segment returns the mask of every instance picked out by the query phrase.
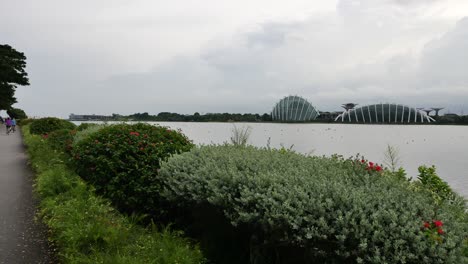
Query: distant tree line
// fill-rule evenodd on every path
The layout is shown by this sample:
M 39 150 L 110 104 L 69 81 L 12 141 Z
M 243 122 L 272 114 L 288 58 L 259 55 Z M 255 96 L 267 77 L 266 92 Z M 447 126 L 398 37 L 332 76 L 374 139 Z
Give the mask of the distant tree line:
M 266 113 L 261 115 L 248 113 L 244 114 L 236 113 L 213 113 L 201 114 L 196 111 L 193 115 L 187 114 L 182 114 L 167 112 L 162 112 L 156 115 L 151 115 L 146 112 L 142 113 L 137 113 L 126 116 L 117 115 L 113 116 L 115 120 L 153 121 L 165 121 L 188 122 L 274 122 L 270 114 Z M 463 115 L 448 114 L 442 116 L 434 117 L 437 124 L 468 124 L 468 115 Z M 335 118 L 336 116 L 329 113 L 325 113 L 319 116 L 316 120 L 305 122 L 306 123 L 335 123 Z
M 468 115 L 461 115 L 449 114 L 445 114 L 447 115 L 437 116 L 439 117 L 434 117 L 436 120 L 438 124 L 463 124 L 468 125 Z
M 151 115 L 146 112 L 142 113 L 137 113 L 127 116 L 121 116 L 122 119 L 129 119 L 137 121 L 167 121 L 190 122 L 267 122 L 272 121 L 271 115 L 266 113 L 262 115 L 258 114 L 252 114 L 248 113 L 244 114 L 236 113 L 213 113 L 201 114 L 196 112 L 192 115 L 187 115 L 175 113 L 167 112 L 162 112 L 156 115 Z

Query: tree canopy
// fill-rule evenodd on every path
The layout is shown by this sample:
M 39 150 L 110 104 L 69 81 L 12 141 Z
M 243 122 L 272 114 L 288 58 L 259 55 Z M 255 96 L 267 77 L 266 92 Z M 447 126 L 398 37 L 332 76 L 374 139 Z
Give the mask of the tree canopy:
M 10 109 L 13 104 L 17 102 L 14 96 L 15 90 L 18 85 L 29 85 L 29 80 L 27 74 L 25 70 L 26 64 L 26 57 L 23 52 L 19 52 L 10 46 L 8 45 L 0 45 L 0 109 Z
M 7 110 L 7 114 L 12 118 L 19 119 L 26 119 L 27 117 L 26 113 L 22 109 L 16 108 L 11 107 L 11 108 Z

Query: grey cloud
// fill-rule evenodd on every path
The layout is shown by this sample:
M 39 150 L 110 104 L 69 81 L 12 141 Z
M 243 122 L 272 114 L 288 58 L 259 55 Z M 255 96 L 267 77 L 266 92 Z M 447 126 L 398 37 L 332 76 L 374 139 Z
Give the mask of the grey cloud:
M 306 20 L 297 22 L 270 22 L 260 25 L 258 30 L 236 34 L 232 40 L 208 43 L 198 51 L 175 57 L 149 70 L 136 69 L 131 72 L 119 63 L 147 64 L 165 51 L 151 43 L 144 45 L 146 32 L 150 35 L 154 24 L 175 22 L 143 18 L 129 21 L 124 18 L 122 23 L 133 28 L 147 25 L 141 35 L 130 31 L 121 31 L 136 38 L 119 39 L 119 31 L 106 31 L 107 25 L 101 21 L 93 27 L 93 20 L 87 16 L 84 8 L 79 9 L 78 16 L 91 21 L 84 27 L 76 27 L 81 24 L 53 25 L 53 18 L 48 23 L 55 30 L 43 32 L 33 25 L 34 33 L 21 33 L 24 25 L 12 29 L 0 27 L 0 33 L 6 32 L 7 39 L 14 39 L 19 48 L 27 52 L 32 86 L 18 89 L 20 105 L 28 112 L 62 115 L 70 113 L 121 113 L 174 111 L 183 113 L 204 112 L 251 112 L 262 113 L 270 111 L 276 101 L 288 94 L 298 94 L 310 99 L 321 110 L 338 110 L 342 102 L 355 101 L 361 104 L 386 101 L 422 106 L 448 106 L 454 111 L 467 108 L 468 76 L 463 72 L 467 68 L 468 20 L 464 19 L 448 32 L 446 25 L 432 19 L 419 19 L 424 6 L 433 0 L 415 0 L 408 2 L 394 0 L 378 1 L 372 0 L 348 1 L 340 0 L 336 14 L 313 16 Z M 178 36 L 189 35 L 188 41 L 194 33 L 176 32 L 179 42 L 183 42 Z M 0 22 L 14 19 L 0 17 Z M 30 44 L 30 39 L 34 39 L 34 48 Z M 431 40 L 426 46 L 421 45 Z
M 295 29 L 297 27 L 301 25 L 297 23 L 286 24 L 276 23 L 268 23 L 261 26 L 259 31 L 252 33 L 246 35 L 248 45 L 252 47 L 261 47 L 265 46 L 278 47 L 284 44 L 286 40 L 287 35 L 290 31 Z
M 421 79 L 425 80 L 424 84 L 429 85 L 448 88 L 453 87 L 464 87 L 468 92 L 468 76 L 467 72 L 468 66 L 468 53 L 466 52 L 468 49 L 468 16 L 458 22 L 453 30 L 447 33 L 440 38 L 432 41 L 426 45 L 421 60 Z
M 268 24 L 256 33 L 246 33 L 239 41 L 218 49 L 206 51 L 200 56 L 174 60 L 151 72 L 140 75 L 124 76 L 111 80 L 113 87 L 133 85 L 139 92 L 149 94 L 156 91 L 161 97 L 143 99 L 142 103 L 175 110 L 176 106 L 167 102 L 166 98 L 177 98 L 180 105 L 177 109 L 204 111 L 267 112 L 276 100 L 287 94 L 299 94 L 307 97 L 316 102 L 321 110 L 338 110 L 340 102 L 352 100 L 362 103 L 383 102 L 396 102 L 419 106 L 450 105 L 454 109 L 466 108 L 462 98 L 468 93 L 468 81 L 464 71 L 468 60 L 463 52 L 468 46 L 466 19 L 460 21 L 452 31 L 427 45 L 420 56 L 407 51 L 379 58 L 379 54 L 389 46 L 386 42 L 401 32 L 396 31 L 378 40 L 373 40 L 371 36 L 358 36 L 353 39 L 353 25 L 338 26 L 331 21 L 321 32 L 315 31 L 317 21 L 311 20 L 295 26 L 276 24 Z M 299 42 L 291 36 L 304 34 Z
M 442 0 L 393 0 L 391 1 L 397 4 L 405 6 L 416 5 L 428 5 L 432 4 L 436 2 L 440 2 Z

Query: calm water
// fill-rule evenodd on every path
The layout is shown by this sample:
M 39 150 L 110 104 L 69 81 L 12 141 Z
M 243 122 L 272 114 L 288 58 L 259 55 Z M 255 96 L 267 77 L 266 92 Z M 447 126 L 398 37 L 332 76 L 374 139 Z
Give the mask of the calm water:
M 248 143 L 257 146 L 267 146 L 269 141 L 271 147 L 292 147 L 295 151 L 317 155 L 326 155 L 339 154 L 347 157 L 354 156 L 359 153 L 369 160 L 379 163 L 384 162 L 384 153 L 388 144 L 398 148 L 401 164 L 414 179 L 417 175 L 417 166 L 422 165 L 435 165 L 439 175 L 461 194 L 468 198 L 468 126 L 391 125 L 307 124 L 238 123 L 234 123 L 238 128 L 249 126 L 252 132 Z M 175 129 L 180 129 L 197 144 L 215 144 L 229 141 L 234 124 L 230 123 L 199 123 L 177 122 L 148 122 L 152 124 L 158 124 Z

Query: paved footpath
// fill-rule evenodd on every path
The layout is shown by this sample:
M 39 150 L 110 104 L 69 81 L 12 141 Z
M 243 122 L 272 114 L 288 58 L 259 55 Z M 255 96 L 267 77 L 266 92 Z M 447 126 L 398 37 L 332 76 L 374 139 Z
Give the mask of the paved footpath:
M 52 251 L 47 242 L 47 231 L 44 225 L 35 220 L 37 202 L 32 193 L 32 180 L 33 174 L 27 164 L 27 158 L 19 130 L 7 136 L 5 132 L 5 126 L 0 124 L 0 235 L 0 264 L 56 263 L 53 259 Z

